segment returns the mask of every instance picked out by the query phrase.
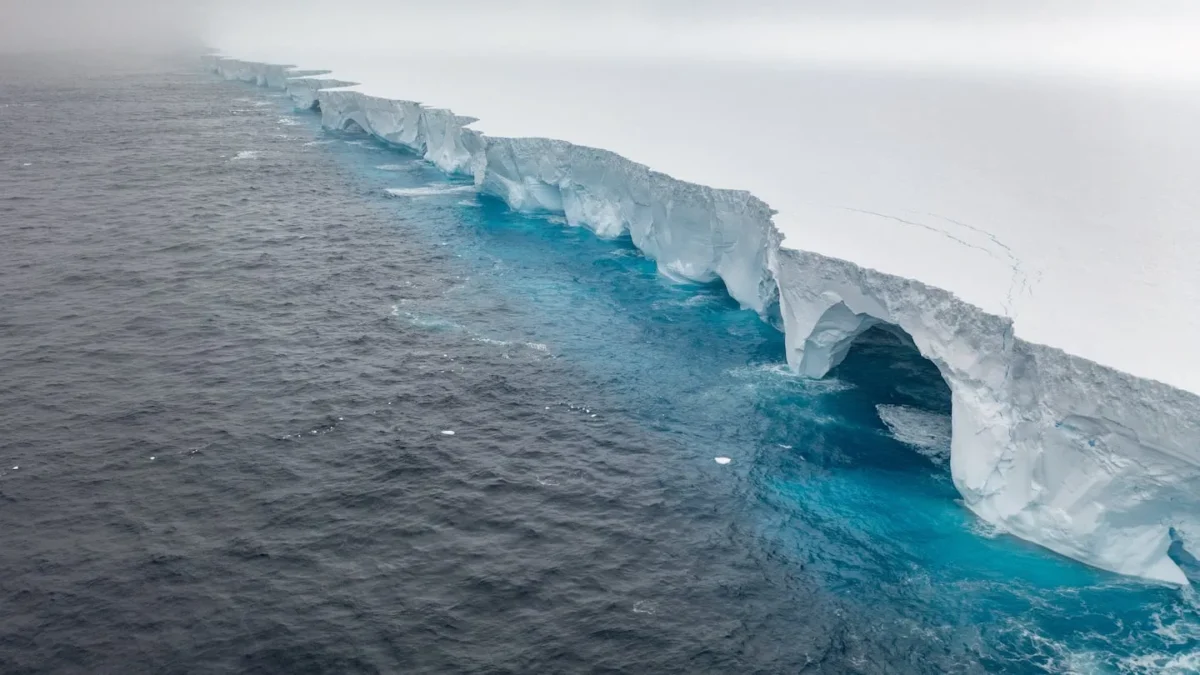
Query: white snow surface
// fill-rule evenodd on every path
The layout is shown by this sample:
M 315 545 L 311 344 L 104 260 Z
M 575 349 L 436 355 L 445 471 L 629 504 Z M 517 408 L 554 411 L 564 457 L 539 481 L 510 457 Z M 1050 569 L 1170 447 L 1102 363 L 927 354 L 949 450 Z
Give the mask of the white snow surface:
M 336 130 L 355 124 L 383 141 L 416 151 L 445 171 L 473 176 L 480 192 L 501 198 L 516 210 L 561 212 L 569 223 L 612 237 L 627 232 L 665 274 L 700 281 L 720 279 L 744 307 L 782 318 L 790 367 L 818 378 L 840 363 L 855 338 L 873 325 L 898 326 L 939 369 L 952 391 L 951 473 L 967 507 L 1000 529 L 1102 569 L 1183 585 L 1187 578 L 1167 554 L 1170 527 L 1194 545 L 1200 538 L 1200 396 L 1200 361 L 1192 347 L 1200 321 L 1192 310 L 1200 298 L 1200 190 L 1200 134 L 1191 131 L 1200 100 L 1187 92 L 1090 81 L 911 76 L 738 65 L 665 63 L 634 65 L 517 59 L 399 58 L 277 50 L 248 61 L 213 58 L 213 69 L 226 77 L 288 90 L 299 108 L 318 103 L 324 124 Z M 330 68 L 330 75 L 289 77 L 286 61 Z

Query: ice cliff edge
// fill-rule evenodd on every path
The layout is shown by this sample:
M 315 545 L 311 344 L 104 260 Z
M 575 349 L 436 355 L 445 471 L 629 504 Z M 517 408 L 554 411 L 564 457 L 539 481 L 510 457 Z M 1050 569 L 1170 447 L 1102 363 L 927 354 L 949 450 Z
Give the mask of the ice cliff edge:
M 1005 531 L 1098 568 L 1160 581 L 1186 585 L 1188 579 L 1167 553 L 1174 535 L 1195 548 L 1200 540 L 1200 396 L 1116 370 L 1015 336 L 1011 319 L 988 313 L 944 290 L 826 256 L 782 246 L 768 205 L 747 192 L 715 189 L 678 180 L 610 152 L 547 139 L 489 137 L 469 127 L 475 119 L 416 103 L 369 96 L 312 72 L 296 72 L 286 66 L 209 57 L 209 66 L 223 77 L 288 91 L 297 107 L 319 109 L 324 126 L 337 130 L 357 127 L 388 144 L 415 152 L 447 172 L 472 176 L 481 192 L 503 199 L 513 210 L 561 212 L 572 226 L 585 226 L 606 237 L 625 233 L 666 274 L 698 281 L 722 280 L 731 295 L 745 307 L 783 321 L 789 367 L 805 375 L 820 378 L 840 363 L 857 337 L 876 324 L 904 332 L 943 375 L 953 396 L 951 469 L 954 483 L 971 511 Z

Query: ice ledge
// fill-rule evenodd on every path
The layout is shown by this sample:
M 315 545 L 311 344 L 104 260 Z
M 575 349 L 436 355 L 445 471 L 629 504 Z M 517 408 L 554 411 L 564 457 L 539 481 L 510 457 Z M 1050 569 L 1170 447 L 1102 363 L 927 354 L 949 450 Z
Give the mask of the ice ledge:
M 767 204 L 745 192 L 720 190 L 680 181 L 610 152 L 547 139 L 486 137 L 468 126 L 475 119 L 411 102 L 372 97 L 285 66 L 209 57 L 209 66 L 224 77 L 288 91 L 299 108 L 319 107 L 325 127 L 340 130 L 356 126 L 387 143 L 416 152 L 446 172 L 473 176 L 481 192 L 501 198 L 515 210 L 561 212 L 572 226 L 585 226 L 606 237 L 624 233 L 668 275 L 697 281 L 722 280 L 735 300 L 766 317 L 782 317 L 789 366 L 808 376 L 821 377 L 840 362 L 857 336 L 876 324 L 903 331 L 943 375 L 953 394 L 952 477 L 967 506 L 982 518 L 1015 535 L 1081 561 L 1114 572 L 1178 584 L 1188 580 L 1168 554 L 1173 532 L 1194 544 L 1200 540 L 1200 396 L 1134 376 L 1016 337 L 1010 319 L 985 312 L 941 289 L 810 252 L 782 247 Z

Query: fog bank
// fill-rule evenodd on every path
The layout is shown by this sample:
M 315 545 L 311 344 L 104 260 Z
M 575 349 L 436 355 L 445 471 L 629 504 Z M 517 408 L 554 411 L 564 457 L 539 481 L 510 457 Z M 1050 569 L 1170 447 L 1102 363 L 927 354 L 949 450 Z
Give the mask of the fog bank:
M 202 38 L 211 4 L 194 0 L 0 0 L 0 53 L 43 52 L 74 50 L 99 50 L 145 52 L 174 51 L 200 48 L 203 44 Z

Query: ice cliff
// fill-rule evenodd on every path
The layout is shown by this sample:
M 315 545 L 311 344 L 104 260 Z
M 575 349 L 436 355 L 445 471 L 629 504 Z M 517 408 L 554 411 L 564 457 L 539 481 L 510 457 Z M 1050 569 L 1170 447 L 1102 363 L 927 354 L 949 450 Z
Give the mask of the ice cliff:
M 607 151 L 547 139 L 489 137 L 469 127 L 476 120 L 414 102 L 375 98 L 344 87 L 347 83 L 276 65 L 212 57 L 208 63 L 223 77 L 287 91 L 299 109 L 319 108 L 323 125 L 336 131 L 357 127 L 388 144 L 417 153 L 446 172 L 472 176 L 481 192 L 502 199 L 515 210 L 562 213 L 571 226 L 587 227 L 608 238 L 628 232 L 635 243 L 667 276 L 698 281 L 722 280 L 732 297 L 767 319 L 783 323 L 789 367 L 810 377 L 823 377 L 843 359 L 857 336 L 876 325 L 904 334 L 939 369 L 953 393 L 951 475 L 966 505 L 981 518 L 1012 534 L 1078 560 L 1113 572 L 1184 585 L 1187 577 L 1167 553 L 1174 536 L 1195 547 L 1200 540 L 1200 396 L 1127 374 L 1015 336 L 1011 319 L 988 313 L 944 290 L 826 256 L 782 246 L 768 205 L 747 192 L 716 189 L 681 181 Z

